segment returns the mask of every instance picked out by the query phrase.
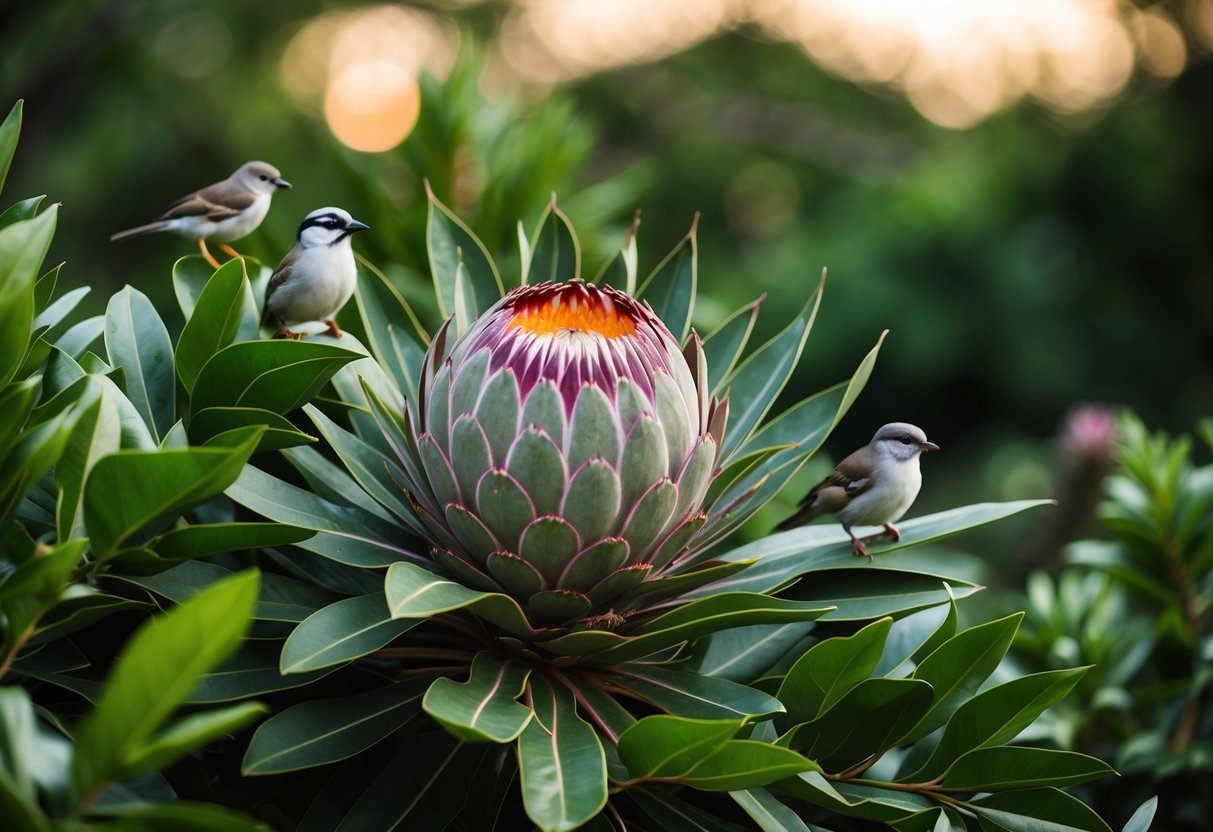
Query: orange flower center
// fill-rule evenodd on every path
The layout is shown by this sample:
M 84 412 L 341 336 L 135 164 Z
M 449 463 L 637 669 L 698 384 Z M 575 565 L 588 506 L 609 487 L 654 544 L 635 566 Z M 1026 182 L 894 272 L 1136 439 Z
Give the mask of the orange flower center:
M 564 332 L 596 333 L 610 339 L 636 334 L 636 325 L 633 319 L 620 311 L 618 307 L 609 297 L 597 292 L 590 294 L 580 291 L 556 292 L 549 298 L 540 297 L 529 303 L 519 303 L 507 326 L 508 329 L 521 329 L 534 335 L 549 335 Z

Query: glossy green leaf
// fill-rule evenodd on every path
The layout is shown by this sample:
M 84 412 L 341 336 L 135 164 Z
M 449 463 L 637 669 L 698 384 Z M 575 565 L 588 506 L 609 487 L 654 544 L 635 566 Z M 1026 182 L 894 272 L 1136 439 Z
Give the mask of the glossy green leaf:
M 618 252 L 604 264 L 592 282 L 609 285 L 635 297 L 637 292 L 638 284 L 637 278 L 638 256 L 636 239 L 640 221 L 640 211 L 636 210 L 633 221 Z
M 393 618 L 426 619 L 439 613 L 467 608 L 496 624 L 516 636 L 529 637 L 534 633 L 516 601 L 507 595 L 472 590 L 411 563 L 397 561 L 388 570 L 385 585 L 388 606 Z
M 984 681 L 996 670 L 1008 650 L 1023 617 L 1023 613 L 1016 613 L 1009 616 L 964 630 L 944 643 L 922 661 L 913 673 L 913 677 L 928 682 L 934 690 L 934 700 L 930 709 L 908 735 L 910 740 L 922 737 L 944 724 L 960 705 L 975 694 Z
M 689 232 L 670 253 L 665 257 L 645 280 L 639 289 L 638 296 L 649 303 L 680 344 L 689 334 L 697 290 L 697 230 L 699 215 L 695 214 Z
M 188 321 L 193 314 L 198 300 L 207 283 L 216 270 L 199 254 L 193 254 L 178 259 L 174 264 L 172 272 L 172 282 L 175 296 L 183 316 Z
M 979 817 L 983 829 L 1012 832 L 1073 832 L 1078 829 L 1087 832 L 1110 832 L 1110 828 L 1098 816 L 1095 812 L 1074 796 L 1055 788 L 1037 788 L 989 795 L 970 802 L 968 807 Z
M 46 195 L 39 195 L 12 204 L 0 214 L 0 230 L 14 223 L 31 219 L 38 214 L 38 210 Z M 40 302 L 36 304 L 36 311 L 45 306 L 45 302 Z
M 131 751 L 122 763 L 125 778 L 161 770 L 189 753 L 235 734 L 268 711 L 264 704 L 253 702 L 245 702 L 225 707 L 193 714 L 183 717 Z
M 56 604 L 66 589 L 72 572 L 84 553 L 85 541 L 72 541 L 58 546 L 19 564 L 0 581 L 0 613 L 3 617 L 5 638 L 0 654 L 8 662 L 30 637 L 42 616 Z
M 121 428 L 119 412 L 110 387 L 96 380 L 81 397 L 81 411 L 55 470 L 55 478 L 59 488 L 58 503 L 56 513 L 58 537 L 61 541 L 81 536 L 84 532 L 83 509 L 84 486 L 93 467 L 104 456 L 115 453 L 119 450 L 121 441 Z
M 802 582 L 782 593 L 790 597 L 823 605 L 833 605 L 835 610 L 820 617 L 824 621 L 865 621 L 888 615 L 896 617 L 948 602 L 954 598 L 966 598 L 983 588 L 959 580 L 924 573 L 883 568 L 864 569 L 867 565 L 855 561 L 847 568 L 814 572 L 811 579 Z
M 194 444 L 201 444 L 223 433 L 241 428 L 260 425 L 265 427 L 257 451 L 277 450 L 316 442 L 317 438 L 300 430 L 285 417 L 269 410 L 249 407 L 209 407 L 195 414 L 190 421 L 189 432 Z
M 735 719 L 741 717 L 757 717 L 783 712 L 783 706 L 777 699 L 755 689 L 726 680 L 659 666 L 635 663 L 614 668 L 612 677 L 616 684 L 629 690 L 664 711 L 688 718 L 715 719 Z
M 423 709 L 455 736 L 469 742 L 488 741 L 502 743 L 511 741 L 520 735 L 532 718 L 532 710 L 517 702 L 525 687 L 531 668 L 518 662 L 501 659 L 483 650 L 473 658 L 469 679 L 459 684 L 446 676 L 436 679 L 427 691 L 423 701 Z
M 242 763 L 242 772 L 246 775 L 273 774 L 321 765 L 348 758 L 379 742 L 401 728 L 418 713 L 425 686 L 425 680 L 413 680 L 408 682 L 390 683 L 363 693 L 339 698 L 303 702 L 293 706 L 263 722 L 252 737 Z
M 565 687 L 555 686 L 540 677 L 531 680 L 531 695 L 535 714 L 518 739 L 517 752 L 524 805 L 528 816 L 544 832 L 563 832 L 576 829 L 599 812 L 605 805 L 607 797 L 607 780 L 605 756 L 596 731 L 578 716 L 573 695 Z
M 157 442 L 164 437 L 175 421 L 175 383 L 173 348 L 167 330 L 151 302 L 142 292 L 128 286 L 110 298 L 106 311 L 104 334 L 108 360 L 112 366 L 124 368 L 125 376 L 125 393 L 138 411 Z
M 1087 782 L 1116 772 L 1105 763 L 1093 757 L 1068 751 L 1014 746 L 1000 746 L 975 749 L 962 756 L 948 770 L 941 785 L 945 789 L 970 792 L 990 792 L 1041 786 L 1063 787 Z
M 57 206 L 52 206 L 37 217 L 0 229 L 0 386 L 6 385 L 22 363 L 30 337 L 35 314 L 34 291 L 35 282 L 54 233 L 57 217 Z
M 426 335 L 413 310 L 385 274 L 360 256 L 363 273 L 354 297 L 366 337 L 367 345 L 381 367 L 391 375 L 397 387 L 410 402 L 416 401 L 418 393 L 418 381 L 424 357 Z M 407 319 L 411 326 L 403 324 Z
M 708 639 L 701 640 L 696 646 L 695 667 L 699 673 L 745 684 L 757 678 L 786 655 L 798 655 L 804 649 L 797 650 L 795 646 L 805 641 L 814 626 L 812 621 L 767 625 L 752 625 L 715 633 Z
M 925 796 L 910 792 L 892 790 L 862 783 L 829 781 L 819 772 L 809 771 L 781 783 L 779 788 L 781 792 L 809 802 L 841 815 L 892 824 L 938 806 Z
M 730 315 L 714 330 L 704 338 L 703 348 L 709 373 L 708 377 L 709 389 L 712 395 L 719 396 L 723 394 L 721 383 L 732 371 L 744 352 L 747 345 L 765 295 L 763 295 Z
M 1086 668 L 1074 668 L 1032 674 L 1009 681 L 979 693 L 960 706 L 946 724 L 939 743 L 925 764 L 912 774 L 898 779 L 915 782 L 929 780 L 944 774 L 948 767 L 966 753 L 975 749 L 998 745 L 1012 739 L 1035 720 L 1043 711 L 1063 698 L 1086 672 Z
M 78 795 L 87 795 L 106 782 L 122 779 L 131 754 L 148 740 L 170 713 L 184 701 L 200 677 L 234 651 L 245 634 L 259 586 L 259 575 L 249 570 L 216 584 L 168 613 L 147 621 L 125 645 L 110 674 L 100 701 L 78 729 L 72 767 L 72 780 Z
M 599 656 L 603 661 L 626 661 L 642 657 L 683 641 L 731 627 L 813 620 L 830 611 L 830 608 L 795 602 L 756 593 L 720 593 L 685 604 L 668 613 L 643 623 L 633 638 L 602 652 Z
M 541 216 L 524 257 L 522 272 L 524 284 L 537 284 L 545 282 L 564 282 L 581 276 L 580 246 L 571 224 L 566 216 L 558 209 L 554 195 Z
M 783 803 L 768 790 L 756 787 L 748 789 L 731 791 L 730 795 L 763 832 L 824 832 L 820 828 L 808 824 L 800 818 L 792 808 Z
M 1147 832 L 1150 828 L 1158 806 L 1158 797 L 1156 796 L 1146 801 L 1135 811 L 1133 815 L 1123 828 L 1122 832 Z
M 645 717 L 624 731 L 619 738 L 618 748 L 620 756 L 633 778 L 640 779 L 679 777 L 685 775 L 706 757 L 722 747 L 735 736 L 745 723 L 744 719 L 694 719 L 665 714 Z
M 344 599 L 316 611 L 297 626 L 283 646 L 279 668 L 283 674 L 303 673 L 344 664 L 379 649 L 421 621 L 413 619 L 391 619 L 382 591 L 373 594 Z
M 785 676 L 777 696 L 787 709 L 786 724 L 812 721 L 827 711 L 852 689 L 869 677 L 877 665 L 893 622 L 891 618 L 881 618 L 848 637 L 836 637 L 819 642 L 798 659 Z
M 738 739 L 727 742 L 692 767 L 680 780 L 697 789 L 708 791 L 730 791 L 757 787 L 780 781 L 805 771 L 819 769 L 813 761 L 790 749 L 760 741 Z
M 716 557 L 729 561 L 754 559 L 758 562 L 749 569 L 710 588 L 711 592 L 734 591 L 768 592 L 783 586 L 803 575 L 825 569 L 862 569 L 875 573 L 881 568 L 880 553 L 943 539 L 1033 508 L 1052 504 L 1047 500 L 1023 500 L 1001 503 L 980 503 L 899 522 L 898 527 L 902 534 L 900 541 L 876 544 L 871 547 L 877 560 L 870 564 L 852 556 L 849 538 L 840 526 L 831 524 L 800 527 L 746 544 Z M 690 595 L 706 594 L 706 589 Z M 953 585 L 965 585 L 962 580 Z
M 200 679 L 188 699 L 190 704 L 226 702 L 304 686 L 330 673 L 333 669 L 324 669 L 308 673 L 285 675 L 279 671 L 281 642 L 258 640 L 246 640 L 237 653 L 217 668 Z
M 426 232 L 429 261 L 438 301 L 440 316 L 445 317 L 455 313 L 456 277 L 460 261 L 465 265 L 468 280 L 467 288 L 470 296 L 465 302 L 481 313 L 503 296 L 504 290 L 495 266 L 485 247 L 467 226 L 436 198 L 427 181 L 426 186 L 428 208 Z
M 400 528 L 358 507 L 329 502 L 308 491 L 271 476 L 251 466 L 245 466 L 237 480 L 224 492 L 237 503 L 269 519 L 297 527 L 315 530 L 318 534 L 301 543 L 301 547 L 346 564 L 364 567 L 386 566 L 405 558 L 421 560 L 420 556 L 390 542 L 402 536 Z
M 300 542 L 314 535 L 314 531 L 277 523 L 243 522 L 230 522 L 192 525 L 178 527 L 158 537 L 152 545 L 159 555 L 167 559 L 183 559 L 201 557 L 223 552 L 232 552 L 267 547 L 278 547 Z
M 871 678 L 863 681 L 849 690 L 837 703 L 815 720 L 796 727 L 781 741 L 819 763 L 827 771 L 840 773 L 897 744 L 929 708 L 932 700 L 932 690 L 928 683 L 912 679 Z
M 207 407 L 248 407 L 286 413 L 311 400 L 342 366 L 361 357 L 357 352 L 314 341 L 271 340 L 237 342 L 218 351 L 207 361 L 198 374 L 191 401 L 191 413 L 198 413 Z
M 243 259 L 233 259 L 222 265 L 207 281 L 197 298 L 193 312 L 189 317 L 177 342 L 176 369 L 187 392 L 192 391 L 199 373 L 204 365 L 216 352 L 232 343 L 237 335 L 244 312 L 246 296 L 249 290 Z
M 785 329 L 744 360 L 721 384 L 728 390 L 730 406 L 728 423 L 719 458 L 727 463 L 735 450 L 741 446 L 772 406 L 796 366 L 819 308 L 824 284 L 824 280 L 798 315 Z
M 101 458 L 92 468 L 84 487 L 83 508 L 85 522 L 95 554 L 102 556 L 110 553 L 137 531 L 157 519 L 173 515 L 213 497 L 234 482 L 259 441 L 259 432 L 251 431 L 233 447 L 211 447 L 148 451 L 124 451 Z M 121 494 L 121 500 L 114 500 L 114 494 Z
M 891 826 L 899 832 L 967 832 L 967 827 L 960 815 L 950 809 L 937 807 L 907 817 L 902 820 L 893 822 Z

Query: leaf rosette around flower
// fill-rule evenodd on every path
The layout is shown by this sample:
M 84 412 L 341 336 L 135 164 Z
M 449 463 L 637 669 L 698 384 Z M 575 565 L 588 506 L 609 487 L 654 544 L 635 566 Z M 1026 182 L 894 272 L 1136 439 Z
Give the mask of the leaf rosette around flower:
M 617 615 L 616 602 L 646 579 L 660 575 L 684 551 L 704 519 L 701 507 L 717 461 L 724 411 L 707 393 L 704 354 L 695 336 L 684 353 L 668 328 L 646 307 L 619 290 L 573 281 L 521 287 L 507 294 L 451 344 L 445 327 L 434 339 L 424 364 L 417 424 L 412 433 L 418 465 L 411 473 L 410 492 L 431 534 L 433 558 L 442 569 L 466 586 L 513 596 L 534 626 L 557 626 Z

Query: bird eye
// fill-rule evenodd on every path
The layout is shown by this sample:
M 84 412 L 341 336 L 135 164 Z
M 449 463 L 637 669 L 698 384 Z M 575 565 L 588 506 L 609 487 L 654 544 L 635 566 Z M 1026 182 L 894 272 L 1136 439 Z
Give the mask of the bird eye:
M 268 176 L 264 174 L 263 174 L 258 177 L 262 181 L 268 181 Z
M 912 442 L 912 438 L 907 435 L 902 436 L 898 437 L 898 441 L 905 445 L 910 445 Z

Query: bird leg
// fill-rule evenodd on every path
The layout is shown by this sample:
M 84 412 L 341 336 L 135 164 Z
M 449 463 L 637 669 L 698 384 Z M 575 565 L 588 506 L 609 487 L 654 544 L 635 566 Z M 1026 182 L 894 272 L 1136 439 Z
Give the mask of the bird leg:
M 210 252 L 206 244 L 205 238 L 199 237 L 198 242 L 200 250 L 205 259 L 216 269 L 220 268 L 220 264 Z
M 277 339 L 281 338 L 291 340 L 300 340 L 305 333 L 292 331 L 285 326 L 281 326 L 274 335 L 273 338 Z
M 233 258 L 239 258 L 241 255 L 232 247 L 226 243 L 220 243 L 219 248 L 224 252 Z
M 842 528 L 847 532 L 851 539 L 852 556 L 857 557 L 865 557 L 871 562 L 872 556 L 866 547 L 865 542 L 868 538 L 862 539 L 858 538 L 854 535 L 849 527 L 845 526 Z
M 342 332 L 334 320 L 325 320 L 324 322 L 327 326 L 326 334 L 330 335 L 335 338 L 342 338 Z
M 894 542 L 900 541 L 901 537 L 901 534 L 897 527 L 891 523 L 884 523 L 884 533 L 892 537 Z

